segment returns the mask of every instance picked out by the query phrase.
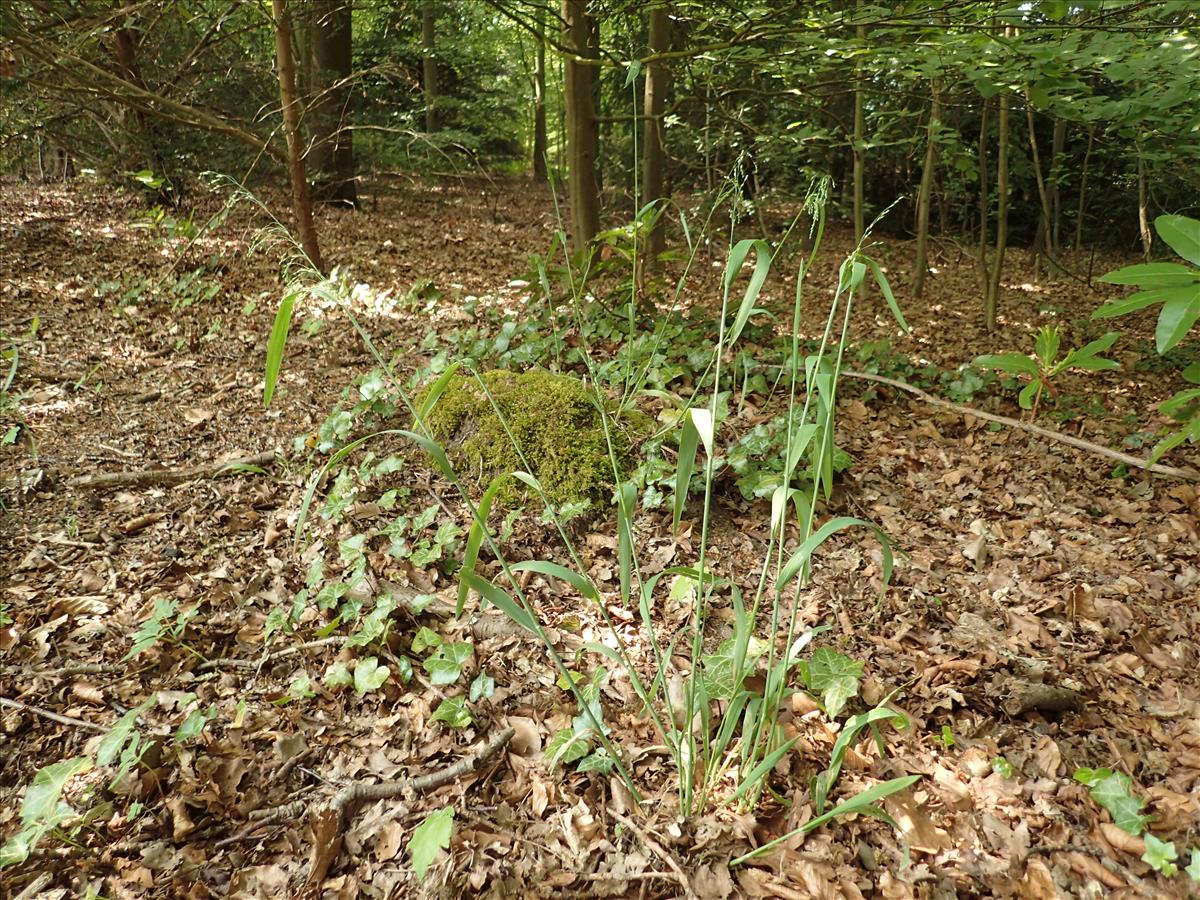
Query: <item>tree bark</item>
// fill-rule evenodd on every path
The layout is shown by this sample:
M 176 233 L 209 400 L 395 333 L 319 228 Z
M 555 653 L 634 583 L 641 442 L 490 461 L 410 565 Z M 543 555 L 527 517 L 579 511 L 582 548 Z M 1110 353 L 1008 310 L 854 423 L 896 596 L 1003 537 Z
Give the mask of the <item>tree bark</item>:
M 1077 253 L 1081 249 L 1087 184 L 1090 160 L 1094 143 L 1094 126 L 1089 125 L 1088 132 L 1088 142 L 1081 169 L 1081 173 L 1074 241 L 1074 249 Z
M 663 200 L 665 196 L 665 136 L 663 119 L 668 78 L 666 64 L 660 61 L 649 63 L 646 68 L 643 103 L 643 207 L 652 202 Z M 649 51 L 651 55 L 668 51 L 670 43 L 670 19 L 666 6 L 660 6 L 652 9 L 649 15 Z M 660 209 L 648 237 L 646 252 L 646 264 L 652 268 L 657 257 L 665 250 L 665 217 Z
M 599 230 L 599 188 L 596 170 L 598 154 L 598 125 L 595 112 L 594 95 L 597 82 L 596 66 L 577 62 L 569 58 L 565 62 L 565 82 L 564 99 L 566 110 L 568 154 L 568 181 L 573 243 L 576 251 L 586 250 Z M 593 19 L 587 14 L 588 0 L 563 0 L 564 42 L 577 57 L 599 58 L 598 30 Z
M 313 221 L 311 204 L 305 174 L 305 167 L 300 138 L 300 124 L 301 112 L 296 90 L 295 73 L 291 47 L 289 16 L 285 0 L 272 0 L 276 42 L 277 65 L 293 204 L 301 246 L 314 269 L 324 274 L 325 270 Z
M 538 182 L 548 181 L 547 159 L 548 143 L 546 112 L 546 70 L 545 9 L 539 8 L 537 12 L 534 82 L 534 126 L 532 156 L 532 168 L 534 180 Z
M 1040 270 L 1039 259 L 1050 259 L 1053 255 L 1050 242 L 1050 205 L 1045 177 L 1041 166 L 1039 149 L 1035 131 L 1035 123 L 1033 105 L 1027 92 L 1025 98 L 1026 114 L 1032 160 L 1040 204 L 1040 214 L 1037 234 L 1035 238 L 1034 271 L 1035 278 Z
M 310 0 L 311 75 L 315 96 L 310 114 L 313 124 L 313 145 L 309 156 L 316 183 L 316 196 L 320 201 L 354 207 L 357 202 L 351 121 L 352 93 L 349 86 L 352 64 L 351 0 Z
M 978 149 L 979 187 L 979 213 L 980 217 L 979 234 L 979 255 L 982 284 L 982 293 L 986 300 L 988 290 L 989 276 L 988 259 L 987 255 L 988 249 L 990 202 L 988 176 L 988 147 L 989 101 L 984 97 L 981 113 Z
M 927 145 L 917 203 L 917 252 L 914 281 L 912 287 L 912 297 L 921 298 L 928 265 L 928 245 L 930 209 L 934 167 L 936 163 L 936 138 L 941 110 L 938 88 L 936 84 L 932 86 L 931 108 L 927 136 Z
M 438 95 L 435 30 L 436 18 L 436 9 L 435 0 L 424 0 L 421 7 L 421 30 L 422 72 L 425 107 L 425 129 L 430 135 L 439 129 L 439 122 L 437 105 Z
M 997 217 L 997 231 L 994 257 L 992 262 L 985 305 L 985 324 L 988 331 L 994 331 L 997 320 L 998 296 L 1007 242 L 1007 228 L 1009 197 L 1008 171 L 1009 151 L 1009 115 L 1008 98 L 1005 93 L 1000 93 L 998 100 L 998 109 L 997 190 L 998 194 Z
M 1065 118 L 1057 117 L 1054 123 L 1049 170 L 1050 177 L 1049 184 L 1050 211 L 1051 223 L 1049 244 L 1053 255 L 1057 256 L 1061 248 L 1061 221 L 1062 217 L 1061 188 L 1063 159 L 1066 141 L 1067 125 Z
M 1150 260 L 1152 251 L 1153 237 L 1150 227 L 1150 222 L 1148 206 L 1148 193 L 1144 158 L 1140 151 L 1140 146 L 1136 148 L 1137 154 L 1138 225 L 1139 233 L 1143 249 L 1143 254 L 1146 261 Z
M 861 62 L 856 65 L 856 77 L 854 97 L 853 152 L 853 219 L 856 242 L 861 242 L 865 232 L 865 155 L 864 151 L 865 131 L 865 97 L 864 70 Z M 865 49 L 867 34 L 865 24 L 857 24 L 856 35 L 861 49 Z M 862 0 L 856 0 L 856 14 L 862 15 Z

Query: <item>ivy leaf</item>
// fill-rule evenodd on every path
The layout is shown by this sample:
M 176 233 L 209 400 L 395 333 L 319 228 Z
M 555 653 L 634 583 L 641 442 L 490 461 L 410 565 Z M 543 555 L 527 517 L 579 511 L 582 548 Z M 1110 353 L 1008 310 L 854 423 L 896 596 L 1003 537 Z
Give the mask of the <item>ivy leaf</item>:
M 440 850 L 448 849 L 453 827 L 454 808 L 448 806 L 429 814 L 415 830 L 408 844 L 408 848 L 418 881 L 422 881 L 427 870 L 434 860 Z
M 442 644 L 443 638 L 436 632 L 426 626 L 421 626 L 412 641 L 411 648 L 414 653 L 419 654 L 431 647 L 437 647 Z
M 445 686 L 455 683 L 461 676 L 463 666 L 469 659 L 473 652 L 473 648 L 470 643 L 462 642 L 450 642 L 442 645 L 434 655 L 425 660 L 423 666 L 429 674 L 431 682 L 434 686 Z
M 1166 876 L 1171 877 L 1175 875 L 1178 870 L 1175 860 L 1177 859 L 1177 852 L 1173 842 L 1160 840 L 1150 833 L 1146 833 L 1144 839 L 1146 850 L 1141 859 Z
M 461 696 L 444 699 L 435 711 L 431 718 L 432 721 L 444 721 L 452 728 L 461 729 L 465 728 L 472 724 L 473 718 L 466 704 L 466 698 Z
M 1075 780 L 1088 786 L 1093 800 L 1112 815 L 1114 823 L 1121 829 L 1134 836 L 1142 835 L 1150 818 L 1140 812 L 1145 802 L 1133 794 L 1131 779 L 1125 775 L 1106 768 L 1099 769 L 1081 768 L 1074 773 Z
M 829 648 L 819 648 L 814 653 L 806 669 L 805 681 L 809 690 L 822 695 L 822 702 L 827 715 L 831 718 L 835 717 L 844 707 L 847 701 L 857 695 L 859 679 L 863 671 L 863 664 Z
M 469 691 L 469 698 L 471 702 L 476 702 L 481 699 L 491 697 L 495 690 L 495 680 L 485 672 L 481 671 L 471 683 Z
M 354 684 L 354 678 L 345 662 L 335 662 L 326 671 L 324 678 L 324 682 L 328 687 L 333 688 L 345 686 L 350 686 Z
M 385 683 L 390 673 L 389 667 L 380 665 L 377 658 L 373 656 L 359 661 L 356 665 L 354 671 L 354 688 L 358 694 L 362 695 L 378 689 Z
M 1200 848 L 1194 848 L 1192 851 L 1191 861 L 1185 870 L 1190 879 L 1195 882 L 1200 882 Z

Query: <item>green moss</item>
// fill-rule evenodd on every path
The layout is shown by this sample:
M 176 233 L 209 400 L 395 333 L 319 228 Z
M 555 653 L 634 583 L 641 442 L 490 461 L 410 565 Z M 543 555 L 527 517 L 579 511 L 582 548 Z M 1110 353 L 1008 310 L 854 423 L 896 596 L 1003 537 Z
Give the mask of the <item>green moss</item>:
M 496 370 L 482 374 L 487 393 L 473 375 L 453 376 L 425 423 L 460 473 L 484 486 L 496 476 L 527 468 L 513 444 L 519 445 L 532 473 L 538 478 L 552 503 L 607 501 L 613 489 L 613 474 L 600 416 L 590 391 L 576 378 L 536 369 L 521 373 Z M 632 454 L 632 443 L 625 428 L 611 428 L 620 467 L 627 468 Z M 510 501 L 520 495 L 520 485 L 514 479 L 501 496 Z M 499 418 L 486 393 L 490 394 L 500 412 Z

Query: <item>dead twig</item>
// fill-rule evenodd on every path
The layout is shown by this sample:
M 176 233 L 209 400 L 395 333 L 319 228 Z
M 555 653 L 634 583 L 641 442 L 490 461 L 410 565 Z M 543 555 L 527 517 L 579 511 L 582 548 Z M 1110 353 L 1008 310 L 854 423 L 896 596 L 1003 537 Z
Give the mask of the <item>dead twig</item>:
M 279 461 L 280 457 L 274 451 L 251 456 L 202 465 L 172 469 L 145 470 L 105 473 L 95 475 L 79 476 L 69 479 L 67 483 L 70 487 L 100 489 L 118 487 L 154 485 L 171 485 L 199 479 L 211 478 L 241 467 L 253 466 L 260 467 L 271 465 Z
M 666 863 L 668 867 L 674 875 L 674 880 L 678 882 L 688 898 L 694 898 L 698 896 L 692 886 L 690 880 L 673 855 L 669 852 L 646 831 L 630 818 L 619 813 L 610 807 L 608 811 L 613 818 L 633 832 L 645 846 Z
M 219 658 L 204 661 L 197 667 L 199 671 L 206 671 L 214 669 L 235 669 L 254 670 L 279 659 L 298 654 L 307 650 L 327 646 L 344 644 L 349 638 L 345 636 L 330 636 L 301 644 L 270 653 L 258 659 Z
M 336 814 L 338 833 L 343 830 L 352 811 L 359 803 L 397 797 L 406 794 L 419 795 L 435 789 L 475 770 L 506 746 L 516 732 L 510 727 L 498 732 L 488 741 L 471 754 L 444 769 L 419 777 L 379 783 L 365 782 L 352 782 L 341 789 L 334 797 L 328 808 Z
M 0 698 L 0 705 L 21 711 L 31 713 L 60 724 L 84 729 L 99 733 L 107 733 L 108 728 L 94 723 L 61 715 L 45 709 L 5 698 Z
M 1168 477 L 1191 481 L 1200 481 L 1200 473 L 1159 464 L 1076 437 L 1052 431 L 1033 424 L 1008 417 L 982 411 L 936 397 L 922 390 L 895 379 L 873 374 L 850 371 L 842 371 L 842 376 L 881 383 L 912 394 L 928 404 L 953 411 L 965 416 L 970 416 L 1031 433 L 1058 443 L 1062 443 L 1123 464 Z

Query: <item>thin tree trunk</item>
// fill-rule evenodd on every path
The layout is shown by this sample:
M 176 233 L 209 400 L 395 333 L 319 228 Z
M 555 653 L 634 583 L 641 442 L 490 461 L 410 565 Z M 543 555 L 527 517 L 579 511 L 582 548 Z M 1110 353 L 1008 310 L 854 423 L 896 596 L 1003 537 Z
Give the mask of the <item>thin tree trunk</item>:
M 1074 242 L 1074 248 L 1077 253 L 1081 248 L 1087 183 L 1089 172 L 1089 166 L 1094 143 L 1094 126 L 1088 126 L 1088 142 L 1082 165 Z
M 997 171 L 997 190 L 998 194 L 997 217 L 997 230 L 994 256 L 991 269 L 985 306 L 985 324 L 988 331 L 994 331 L 997 322 L 998 296 L 1007 242 L 1007 229 L 1009 198 L 1008 170 L 1009 152 L 1009 119 L 1008 96 L 1002 92 L 999 96 Z
M 1137 161 L 1138 219 L 1139 233 L 1143 249 L 1143 254 L 1146 261 L 1150 260 L 1152 251 L 1153 237 L 1150 227 L 1147 184 L 1144 158 L 1140 151 L 1140 145 L 1137 149 L 1138 156 Z
M 665 139 L 663 119 L 667 86 L 668 72 L 664 62 L 651 62 L 646 68 L 643 103 L 643 189 L 642 206 L 663 199 L 665 194 Z M 670 19 L 666 6 L 659 6 L 652 9 L 649 15 L 649 53 L 653 55 L 668 51 L 670 42 Z M 647 266 L 653 267 L 657 256 L 665 250 L 665 217 L 659 209 L 655 224 L 648 236 L 646 251 Z
M 865 155 L 864 151 L 865 133 L 865 99 L 864 68 L 860 62 L 856 63 L 854 101 L 853 144 L 853 218 L 856 243 L 862 241 L 865 231 Z M 856 35 L 862 50 L 866 47 L 867 34 L 865 24 L 857 24 Z M 862 0 L 856 0 L 856 14 L 861 16 L 863 4 Z
M 1035 278 L 1040 271 L 1040 262 L 1042 258 L 1048 259 L 1053 256 L 1050 243 L 1050 206 L 1045 178 L 1043 174 L 1035 128 L 1033 104 L 1027 92 L 1025 96 L 1025 104 L 1031 154 L 1040 204 L 1040 216 L 1034 250 L 1034 272 Z
M 568 185 L 574 246 L 577 251 L 586 250 L 599 230 L 599 189 L 596 170 L 598 154 L 598 126 L 594 105 L 597 71 L 595 66 L 577 62 L 569 58 L 565 62 L 565 79 L 564 99 L 566 110 L 568 155 Z M 579 58 L 598 58 L 598 35 L 587 12 L 588 0 L 563 0 L 564 42 Z
M 933 172 L 936 160 L 936 138 L 940 116 L 940 99 L 936 83 L 932 88 L 930 116 L 927 134 L 927 145 L 917 204 L 917 252 L 914 281 L 912 287 L 912 297 L 921 298 L 928 265 L 928 248 L 930 209 L 933 180 Z
M 980 186 L 979 203 L 980 222 L 979 227 L 979 255 L 982 291 L 986 301 L 989 281 L 988 245 L 990 202 L 988 176 L 988 146 L 989 102 L 985 97 L 982 106 L 978 150 L 979 164 L 979 182 Z
M 438 111 L 437 107 L 438 93 L 435 31 L 436 17 L 436 0 L 423 0 L 421 11 L 421 36 L 423 88 L 425 104 L 425 129 L 430 135 L 439 129 Z
M 312 266 L 323 274 L 325 270 L 313 221 L 311 204 L 305 174 L 305 168 L 300 137 L 301 110 L 296 91 L 295 73 L 291 47 L 289 16 L 285 0 L 271 0 L 275 27 L 278 75 L 294 210 L 301 245 Z
M 1049 190 L 1051 223 L 1049 243 L 1052 255 L 1057 256 L 1061 248 L 1061 188 L 1063 161 L 1067 130 L 1066 119 L 1059 117 L 1055 119 L 1052 141 L 1050 164 L 1050 177 Z
M 535 53 L 534 92 L 534 128 L 532 154 L 532 169 L 535 182 L 544 182 L 548 181 L 547 160 L 548 141 L 546 115 L 546 77 L 545 10 L 539 7 L 537 14 L 537 31 Z
M 352 93 L 349 86 L 352 64 L 351 0 L 310 0 L 311 81 L 315 94 L 309 116 L 312 126 L 313 145 L 309 157 L 316 185 L 315 194 L 322 202 L 351 206 L 357 205 L 357 198 L 351 124 Z

